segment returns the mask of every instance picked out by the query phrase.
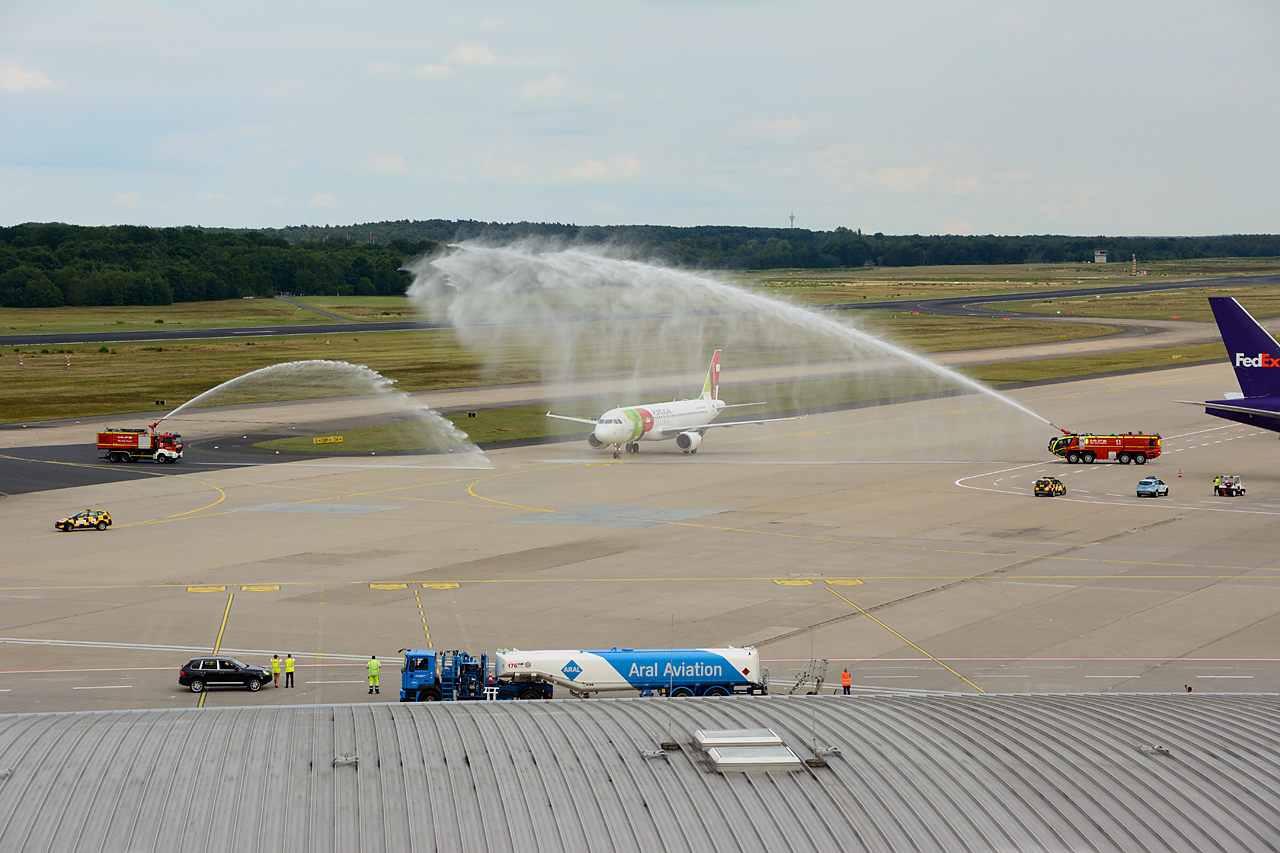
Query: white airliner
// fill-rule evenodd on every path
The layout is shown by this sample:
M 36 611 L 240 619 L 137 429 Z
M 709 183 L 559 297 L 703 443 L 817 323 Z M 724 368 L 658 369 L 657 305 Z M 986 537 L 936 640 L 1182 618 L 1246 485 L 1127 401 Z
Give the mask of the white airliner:
M 765 403 L 727 404 L 718 398 L 721 350 L 715 350 L 701 395 L 694 399 L 611 409 L 596 420 L 556 415 L 548 412 L 547 417 L 592 425 L 594 429 L 587 439 L 593 450 L 612 445 L 615 458 L 619 458 L 621 447 L 632 453 L 639 452 L 639 442 L 675 439 L 677 445 L 684 453 L 696 453 L 706 429 L 803 419 L 808 416 L 711 423 L 726 408 L 766 405 Z

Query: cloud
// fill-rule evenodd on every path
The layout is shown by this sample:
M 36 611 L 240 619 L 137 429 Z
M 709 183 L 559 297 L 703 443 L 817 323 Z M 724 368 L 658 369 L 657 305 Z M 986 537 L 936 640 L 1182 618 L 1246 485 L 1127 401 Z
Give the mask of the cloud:
M 1105 200 L 1110 200 L 1114 195 L 1112 188 L 1096 186 L 1075 186 L 1061 192 L 1061 198 L 1042 204 L 1039 209 L 1042 213 L 1051 216 L 1059 216 L 1093 212 L 1097 206 Z
M 977 176 L 970 174 L 952 178 L 941 166 L 932 163 L 908 167 L 884 167 L 871 172 L 860 172 L 858 176 L 863 183 L 891 193 L 935 192 L 956 194 L 973 193 L 985 189 L 985 185 Z
M 366 158 L 366 168 L 377 174 L 386 175 L 406 174 L 410 169 L 404 157 L 393 155 L 381 155 L 369 153 Z
M 448 61 L 456 65 L 490 67 L 500 64 L 500 60 L 483 43 L 461 43 L 447 57 Z
M 63 87 L 49 79 L 44 72 L 37 69 L 26 70 L 17 62 L 10 60 L 0 61 L 0 91 L 13 93 L 30 92 L 55 91 Z
M 312 197 L 309 202 L 313 206 L 318 207 L 329 208 L 334 207 L 336 203 L 334 196 L 330 191 L 326 193 L 317 194 Z
M 561 94 L 568 89 L 569 81 L 558 74 L 552 73 L 540 82 L 525 84 L 522 91 L 526 98 L 545 97 L 550 97 Z
M 807 126 L 807 122 L 794 117 L 774 120 L 758 119 L 752 122 L 753 127 L 770 135 L 786 137 L 794 136 L 804 130 Z
M 431 78 L 447 78 L 452 77 L 456 74 L 450 66 L 430 64 L 428 65 L 413 67 L 413 75 Z
M 131 209 L 137 207 L 139 200 L 137 195 L 134 191 L 130 190 L 125 192 L 114 195 L 115 202 L 123 207 Z
M 279 197 L 270 197 L 263 202 L 267 206 L 277 207 L 283 205 L 286 199 Z
M 636 158 L 626 155 L 617 155 L 612 164 L 590 159 L 569 168 L 564 174 L 565 179 L 571 181 L 594 181 L 615 178 L 628 177 L 639 172 L 641 167 L 639 162 Z
M 233 198 L 222 193 L 202 192 L 196 195 L 197 200 L 205 201 L 229 201 Z
M 396 70 L 394 66 L 387 63 L 375 60 L 370 62 L 366 69 L 366 73 L 373 74 L 389 74 Z
M 971 225 L 958 217 L 952 216 L 943 224 L 943 234 L 962 235 L 973 234 L 973 229 Z
M 865 180 L 889 192 L 906 192 L 928 187 L 942 175 L 942 169 L 926 164 L 913 167 L 886 167 L 869 174 L 863 173 Z
M 864 159 L 865 155 L 861 149 L 849 144 L 837 144 L 829 146 L 816 154 L 813 159 L 815 166 L 830 179 L 840 181 L 847 180 L 851 175 L 855 163 Z

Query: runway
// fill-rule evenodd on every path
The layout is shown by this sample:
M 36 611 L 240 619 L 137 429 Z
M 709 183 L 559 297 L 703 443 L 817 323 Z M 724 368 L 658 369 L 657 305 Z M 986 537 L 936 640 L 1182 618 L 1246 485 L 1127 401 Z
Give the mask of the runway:
M 830 659 L 829 684 L 846 665 L 859 689 L 877 691 L 1046 692 L 1275 692 L 1280 678 L 1280 572 L 1275 515 L 1280 509 L 1275 439 L 1168 401 L 1214 397 L 1234 381 L 1227 366 L 1219 364 L 1012 391 L 1018 401 L 1058 423 L 1082 430 L 1159 431 L 1166 453 L 1146 466 L 1069 466 L 1044 451 L 1052 429 L 982 397 L 937 399 L 814 415 L 808 420 L 711 434 L 696 457 L 665 444 L 616 461 L 576 443 L 491 450 L 492 469 L 436 468 L 431 457 L 343 458 L 269 465 L 164 466 L 165 475 L 13 495 L 0 501 L 0 644 L 5 649 L 0 698 L 6 712 L 187 706 L 199 700 L 176 685 L 176 666 L 217 642 L 255 664 L 289 651 L 302 662 L 298 689 L 210 693 L 205 705 L 395 701 L 397 649 L 420 645 L 449 650 L 757 645 L 781 691 L 811 655 Z M 107 508 L 116 522 L 109 531 L 56 532 L 51 522 L 85 506 Z M 5 432 L 9 455 L 67 444 L 56 429 Z M 1245 476 L 1247 498 L 1211 498 L 1207 483 L 1226 470 Z M 1066 498 L 1033 498 L 1025 481 L 1041 470 L 1063 476 Z M 388 661 L 380 695 L 366 694 L 360 662 L 373 653 Z M 1147 474 L 1172 484 L 1169 498 L 1137 500 L 1131 486 Z

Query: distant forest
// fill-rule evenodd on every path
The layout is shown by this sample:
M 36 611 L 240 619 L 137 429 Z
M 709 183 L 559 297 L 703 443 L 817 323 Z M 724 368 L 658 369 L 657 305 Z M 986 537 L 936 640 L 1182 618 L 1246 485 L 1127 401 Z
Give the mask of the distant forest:
M 194 228 L 90 227 L 53 224 L 0 228 L 0 305 L 7 307 L 58 307 L 64 305 L 156 305 L 292 293 L 315 295 L 403 295 L 411 276 L 398 268 L 409 258 L 441 247 L 432 240 L 394 240 L 384 243 L 359 243 L 338 239 L 293 243 L 256 231 L 207 231 Z
M 1205 237 L 1081 237 L 1048 235 L 1026 236 L 895 236 L 841 228 L 829 231 L 718 226 L 678 227 L 654 226 L 580 226 L 551 223 L 492 223 L 463 220 L 401 220 L 339 227 L 299 226 L 262 231 L 294 243 L 323 239 L 432 240 L 444 243 L 473 239 L 507 242 L 524 238 L 546 239 L 568 245 L 612 244 L 640 256 L 687 268 L 743 270 L 856 267 L 868 265 L 895 266 L 1092 262 L 1095 250 L 1107 250 L 1112 262 L 1127 261 L 1134 252 L 1141 261 L 1228 257 L 1280 257 L 1280 235 L 1236 235 Z
M 7 307 L 57 307 L 63 305 L 150 305 L 291 293 L 305 295 L 400 295 L 411 281 L 400 265 L 410 258 L 468 238 L 502 243 L 531 237 L 561 245 L 612 245 L 636 256 L 694 269 L 758 269 L 1087 262 L 1098 249 L 1109 251 L 1111 261 L 1124 262 L 1135 252 L 1141 261 L 1228 257 L 1280 257 L 1280 235 L 1151 238 L 1043 236 L 891 236 L 838 228 L 832 231 L 735 227 L 596 226 L 433 220 L 403 220 L 337 227 L 305 226 L 256 230 L 26 224 L 0 229 L 0 305 Z

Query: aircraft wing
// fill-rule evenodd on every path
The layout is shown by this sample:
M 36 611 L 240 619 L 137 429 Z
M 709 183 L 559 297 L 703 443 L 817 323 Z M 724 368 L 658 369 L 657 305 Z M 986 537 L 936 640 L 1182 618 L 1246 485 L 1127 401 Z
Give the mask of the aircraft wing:
M 1229 404 L 1225 402 L 1207 401 L 1173 401 L 1173 402 L 1198 406 L 1210 409 L 1217 409 L 1272 418 L 1280 419 L 1280 411 Z
M 694 427 L 665 426 L 661 428 L 660 434 L 664 436 L 677 435 L 684 432 L 695 431 L 700 433 L 712 428 L 729 427 L 786 421 L 803 420 L 807 419 L 807 415 L 802 416 L 779 418 L 749 420 L 715 423 Z
M 597 420 L 572 417 L 553 414 L 551 412 L 547 412 L 545 417 L 592 425 L 594 426 L 598 424 Z

